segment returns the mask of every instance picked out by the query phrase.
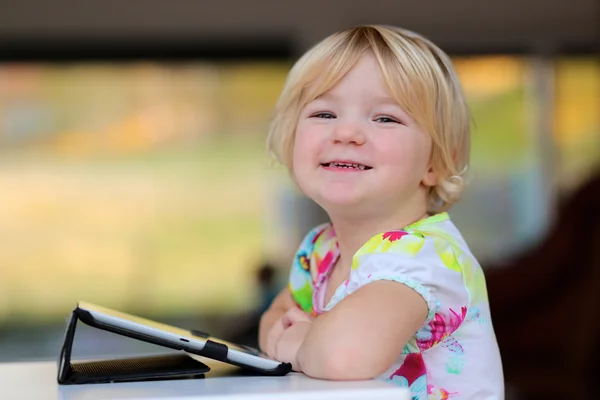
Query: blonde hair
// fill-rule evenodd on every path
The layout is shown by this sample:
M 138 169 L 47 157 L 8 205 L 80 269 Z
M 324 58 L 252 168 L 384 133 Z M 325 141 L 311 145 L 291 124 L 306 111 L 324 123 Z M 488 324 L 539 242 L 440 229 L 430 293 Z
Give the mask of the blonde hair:
M 304 106 L 332 88 L 356 63 L 365 51 L 371 50 L 377 59 L 385 83 L 394 99 L 432 139 L 431 165 L 438 179 L 437 184 L 429 189 L 428 212 L 435 213 L 445 211 L 458 201 L 465 188 L 465 173 L 469 164 L 470 141 L 470 123 L 469 114 L 459 81 L 450 59 L 445 53 L 430 41 L 418 34 L 400 28 L 384 26 L 361 26 L 340 31 L 324 39 L 301 57 L 290 71 L 277 104 L 267 141 L 268 150 L 275 159 L 292 171 L 292 159 L 295 131 L 300 113 Z

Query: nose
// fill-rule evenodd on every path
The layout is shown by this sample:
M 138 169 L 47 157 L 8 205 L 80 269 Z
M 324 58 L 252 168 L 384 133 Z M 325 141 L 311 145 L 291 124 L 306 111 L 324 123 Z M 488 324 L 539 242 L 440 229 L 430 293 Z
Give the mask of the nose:
M 333 131 L 332 139 L 333 143 L 338 144 L 351 144 L 359 146 L 363 145 L 366 141 L 366 137 L 363 129 L 358 123 L 354 122 L 338 123 Z

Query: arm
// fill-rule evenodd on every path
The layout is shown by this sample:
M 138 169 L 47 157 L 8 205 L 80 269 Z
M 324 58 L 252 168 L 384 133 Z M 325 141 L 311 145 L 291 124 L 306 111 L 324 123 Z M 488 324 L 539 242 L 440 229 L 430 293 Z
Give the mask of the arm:
M 290 309 L 296 307 L 296 303 L 293 298 L 288 288 L 287 287 L 280 291 L 280 292 L 273 301 L 269 308 L 261 316 L 259 328 L 259 346 L 261 350 L 267 353 L 267 348 L 268 336 L 276 322 L 281 323 L 280 318 Z
M 362 287 L 339 303 L 330 311 L 322 315 L 313 322 L 298 350 L 296 361 L 298 366 L 305 374 L 315 378 L 345 380 L 371 379 L 384 372 L 398 358 L 407 342 L 424 323 L 428 312 L 427 304 L 421 296 L 407 286 L 391 281 L 376 281 Z

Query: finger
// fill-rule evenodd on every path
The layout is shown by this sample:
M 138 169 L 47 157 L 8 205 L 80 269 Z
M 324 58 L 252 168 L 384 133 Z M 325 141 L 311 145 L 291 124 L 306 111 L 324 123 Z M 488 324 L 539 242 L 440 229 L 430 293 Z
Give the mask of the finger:
M 274 353 L 272 357 L 272 358 L 276 360 L 281 361 L 282 358 L 281 355 L 282 340 L 280 340 L 278 339 L 274 344 Z
M 293 326 L 294 321 L 287 313 L 282 317 L 282 321 L 283 327 L 284 329 L 288 329 L 292 324 Z
M 301 310 L 297 308 L 293 308 L 289 310 L 284 315 L 284 319 L 287 319 L 286 318 L 290 320 L 290 325 L 296 322 L 303 321 L 311 322 L 311 318 L 306 313 Z
M 284 330 L 282 319 L 278 319 L 274 324 L 267 336 L 267 345 L 266 352 L 269 357 L 274 358 L 276 351 L 275 347 L 277 343 L 279 338 Z
M 275 346 L 280 336 L 284 329 L 280 319 L 274 325 L 268 335 L 267 346 L 267 353 L 270 357 L 274 357 L 275 353 Z

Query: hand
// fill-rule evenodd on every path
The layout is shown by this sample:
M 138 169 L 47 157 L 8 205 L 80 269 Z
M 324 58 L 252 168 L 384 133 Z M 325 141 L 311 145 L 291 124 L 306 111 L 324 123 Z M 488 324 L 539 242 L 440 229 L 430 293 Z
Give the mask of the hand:
M 283 333 L 285 329 L 283 323 L 283 319 L 284 315 L 278 318 L 272 326 L 270 330 L 267 335 L 266 345 L 264 351 L 269 358 L 275 359 L 275 347 L 280 337 Z
M 292 308 L 285 313 L 282 317 L 282 321 L 284 329 L 288 328 L 295 323 L 303 321 L 306 322 L 313 322 L 313 318 L 308 313 L 304 312 L 297 308 Z
M 302 311 L 298 307 L 294 307 L 289 309 L 286 313 L 275 322 L 268 333 L 266 347 L 263 351 L 271 358 L 276 359 L 276 351 L 275 349 L 276 345 L 284 331 L 296 322 L 303 321 L 311 322 L 312 320 L 309 314 Z
M 275 359 L 281 362 L 292 363 L 292 369 L 297 372 L 302 372 L 297 360 L 298 351 L 308 333 L 312 326 L 312 321 L 308 318 L 305 320 L 295 322 L 283 331 L 278 340 L 275 347 Z

